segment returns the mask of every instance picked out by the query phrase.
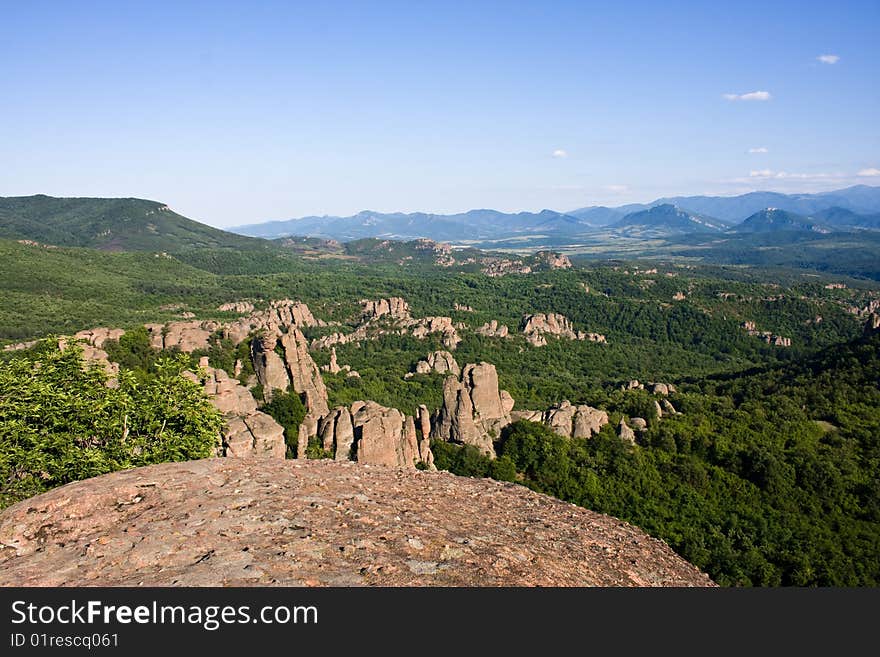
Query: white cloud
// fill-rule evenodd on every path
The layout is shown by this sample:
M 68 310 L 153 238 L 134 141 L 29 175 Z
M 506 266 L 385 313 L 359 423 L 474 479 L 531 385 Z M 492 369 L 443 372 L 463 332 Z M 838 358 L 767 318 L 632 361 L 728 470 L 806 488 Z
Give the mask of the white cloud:
M 816 58 L 820 63 L 832 65 L 837 63 L 840 59 L 839 55 L 829 54 L 823 54 Z
M 800 173 L 781 171 L 776 171 L 768 169 L 752 170 L 749 174 L 749 178 L 784 180 L 794 180 L 815 181 L 847 178 L 845 174 L 837 173 Z
M 561 149 L 557 149 L 552 152 L 552 157 L 556 158 L 560 158 L 560 159 L 569 157 L 568 156 L 568 154 L 566 150 Z
M 625 193 L 630 190 L 627 185 L 619 184 L 613 184 L 611 185 L 607 185 L 604 189 L 609 192 L 617 194 Z
M 867 168 L 859 171 L 857 175 L 861 177 L 873 177 L 880 176 L 880 169 L 876 168 Z
M 769 152 L 769 150 L 765 147 L 755 147 L 757 148 L 752 148 L 748 149 L 748 153 L 751 154 L 765 154 Z
M 764 91 L 755 91 L 742 94 L 733 94 L 729 93 L 723 94 L 723 98 L 730 101 L 767 101 L 771 99 L 771 95 L 770 92 Z

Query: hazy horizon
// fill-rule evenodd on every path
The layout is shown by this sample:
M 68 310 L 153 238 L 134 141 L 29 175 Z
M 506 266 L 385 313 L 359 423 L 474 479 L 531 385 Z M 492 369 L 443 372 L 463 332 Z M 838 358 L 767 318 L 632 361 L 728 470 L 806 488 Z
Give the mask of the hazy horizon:
M 4 39 L 0 44 L 0 73 L 8 92 L 0 109 L 0 153 L 9 164 L 0 180 L 0 196 L 31 195 L 148 198 L 164 202 L 182 214 L 218 228 L 314 215 L 348 216 L 361 211 L 449 214 L 480 207 L 512 212 L 649 202 L 659 197 L 699 195 L 733 196 L 751 191 L 813 193 L 880 182 L 880 88 L 875 84 L 880 56 L 874 28 L 880 18 L 880 5 L 870 1 L 804 8 L 802 3 L 661 6 L 641 1 L 612 7 L 568 1 L 537 5 L 484 2 L 467 5 L 333 2 L 320 5 L 274 2 L 251 6 L 219 1 L 206 10 L 197 4 L 91 2 L 83 6 L 4 2 Z

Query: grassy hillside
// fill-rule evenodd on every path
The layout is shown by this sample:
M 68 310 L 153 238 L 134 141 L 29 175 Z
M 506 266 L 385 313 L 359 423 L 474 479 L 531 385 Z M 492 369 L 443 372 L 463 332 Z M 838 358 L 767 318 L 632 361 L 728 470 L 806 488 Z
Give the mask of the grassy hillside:
M 145 251 L 172 252 L 187 248 L 209 247 L 216 248 L 264 249 L 269 247 L 264 241 L 232 234 L 194 221 L 175 213 L 162 203 L 148 200 L 129 198 L 112 199 L 92 198 L 58 198 L 40 195 L 25 197 L 0 197 L 0 237 L 32 240 L 53 245 L 89 247 L 114 251 Z

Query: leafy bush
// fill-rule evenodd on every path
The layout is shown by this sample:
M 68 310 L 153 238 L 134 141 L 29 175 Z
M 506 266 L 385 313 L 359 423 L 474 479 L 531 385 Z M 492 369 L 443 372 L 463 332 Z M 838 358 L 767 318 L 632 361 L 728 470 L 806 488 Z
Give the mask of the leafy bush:
M 149 380 L 141 380 L 131 371 L 121 371 L 117 387 L 107 387 L 108 375 L 99 364 L 83 362 L 81 347 L 74 344 L 62 351 L 49 339 L 42 348 L 25 357 L 14 358 L 0 367 L 0 507 L 66 483 L 118 470 L 161 462 L 190 460 L 212 456 L 222 424 L 221 416 L 204 395 L 201 387 L 179 375 L 188 363 L 186 359 L 159 358 L 152 366 Z

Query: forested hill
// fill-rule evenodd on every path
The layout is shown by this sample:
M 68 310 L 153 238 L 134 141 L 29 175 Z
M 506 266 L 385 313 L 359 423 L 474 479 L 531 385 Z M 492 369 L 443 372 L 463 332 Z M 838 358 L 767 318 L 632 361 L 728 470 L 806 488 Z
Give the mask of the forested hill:
M 0 197 L 0 237 L 31 240 L 47 244 L 62 246 L 89 247 L 114 251 L 138 251 L 173 252 L 196 247 L 248 249 L 275 249 L 263 240 L 232 234 L 183 217 L 160 202 L 133 198 L 59 198 L 41 195 L 23 197 Z
M 710 378 L 683 386 L 675 401 L 682 413 L 647 428 L 634 451 L 624 449 L 611 428 L 619 416 L 641 412 L 633 392 L 610 394 L 601 404 L 611 412 L 612 423 L 590 441 L 570 441 L 539 425 L 524 421 L 506 427 L 496 447 L 499 458 L 526 486 L 626 520 L 667 541 L 676 551 L 724 585 L 876 586 L 880 581 L 880 434 L 880 333 L 870 336 L 824 349 L 811 357 L 759 371 Z M 437 443 L 435 450 L 438 466 L 462 474 L 499 477 L 500 467 L 462 449 Z

